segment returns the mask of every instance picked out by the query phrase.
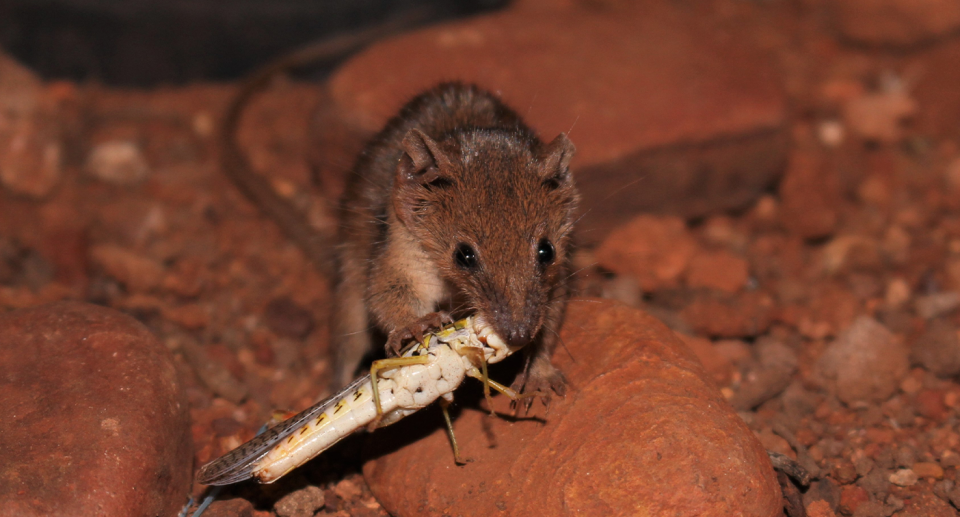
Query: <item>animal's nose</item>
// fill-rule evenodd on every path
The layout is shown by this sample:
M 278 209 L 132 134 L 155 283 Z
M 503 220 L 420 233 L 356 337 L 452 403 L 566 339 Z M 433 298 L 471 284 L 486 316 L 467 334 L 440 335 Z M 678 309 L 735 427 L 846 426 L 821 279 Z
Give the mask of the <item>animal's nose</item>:
M 532 336 L 531 335 L 530 329 L 524 326 L 524 327 L 515 328 L 509 331 L 505 337 L 509 346 L 516 348 L 524 346 L 530 342 Z

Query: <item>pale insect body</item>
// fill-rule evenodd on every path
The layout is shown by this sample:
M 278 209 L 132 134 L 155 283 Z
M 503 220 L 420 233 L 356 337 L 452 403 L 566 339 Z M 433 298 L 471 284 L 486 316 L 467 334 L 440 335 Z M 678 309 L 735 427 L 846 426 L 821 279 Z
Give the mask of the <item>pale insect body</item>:
M 485 379 L 485 363 L 497 363 L 517 350 L 508 346 L 479 318 L 469 317 L 448 328 L 427 335 L 423 342 L 410 348 L 400 358 L 384 360 L 380 363 L 398 365 L 372 368 L 371 374 L 358 379 L 335 395 L 278 424 L 243 445 L 201 468 L 197 477 L 200 483 L 210 485 L 226 485 L 255 477 L 260 483 L 271 483 L 314 457 L 353 432 L 370 425 L 381 427 L 392 424 L 441 398 L 452 402 L 452 393 L 467 376 Z M 517 398 L 512 391 L 488 380 L 486 384 Z M 374 397 L 374 383 L 378 397 Z

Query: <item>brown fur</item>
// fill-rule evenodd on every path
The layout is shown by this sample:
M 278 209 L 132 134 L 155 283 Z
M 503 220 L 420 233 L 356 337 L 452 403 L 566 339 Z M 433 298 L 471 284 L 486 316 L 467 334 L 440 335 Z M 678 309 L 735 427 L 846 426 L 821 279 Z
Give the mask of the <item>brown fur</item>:
M 411 100 L 366 148 L 355 167 L 342 204 L 336 306 L 333 321 L 338 386 L 350 381 L 361 357 L 370 349 L 370 323 L 388 333 L 402 332 L 408 325 L 444 306 L 459 313 L 480 313 L 505 338 L 512 336 L 517 343 L 531 341 L 528 366 L 514 386 L 563 392 L 563 377 L 548 363 L 565 303 L 565 286 L 569 268 L 570 235 L 578 198 L 568 167 L 575 148 L 563 134 L 545 145 L 522 122 L 517 115 L 492 95 L 475 87 L 452 83 L 439 86 Z M 458 267 L 453 255 L 461 243 L 472 245 L 479 263 L 474 271 Z M 555 249 L 555 261 L 543 267 L 537 264 L 537 250 L 541 239 L 548 239 Z
M 570 251 L 570 233 L 578 198 L 568 167 L 575 148 L 563 134 L 546 145 L 494 96 L 471 86 L 449 83 L 425 92 L 408 103 L 367 146 L 353 169 L 341 207 L 332 339 L 335 358 L 333 388 L 350 383 L 364 355 L 370 351 L 373 327 L 389 334 L 394 345 L 402 333 L 417 332 L 441 307 L 460 315 L 476 311 L 495 327 L 498 333 L 517 344 L 527 344 L 527 366 L 514 384 L 515 389 L 563 392 L 564 380 L 549 361 L 565 304 Z M 276 73 L 331 53 L 324 45 L 295 54 L 263 69 L 247 83 L 227 112 L 222 132 L 224 172 L 295 240 L 321 269 L 328 270 L 329 237 L 312 228 L 301 214 L 273 192 L 266 180 L 254 172 L 236 144 L 236 128 L 244 106 Z M 474 247 L 478 268 L 469 272 L 457 266 L 453 253 L 461 242 Z M 544 268 L 536 262 L 538 243 L 546 237 L 555 247 L 555 260 Z M 370 38 L 362 33 L 338 43 L 332 49 L 361 45 Z

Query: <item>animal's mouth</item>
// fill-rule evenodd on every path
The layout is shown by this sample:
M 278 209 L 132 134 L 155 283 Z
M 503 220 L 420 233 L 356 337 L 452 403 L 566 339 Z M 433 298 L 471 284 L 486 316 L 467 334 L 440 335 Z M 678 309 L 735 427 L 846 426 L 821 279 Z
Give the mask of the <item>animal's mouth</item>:
M 508 344 L 482 316 L 479 315 L 474 318 L 472 323 L 474 330 L 479 340 L 485 347 L 492 350 L 492 354 L 488 355 L 486 359 L 488 363 L 494 363 L 498 362 L 522 348 L 522 346 L 515 346 Z M 487 354 L 485 349 L 485 356 Z

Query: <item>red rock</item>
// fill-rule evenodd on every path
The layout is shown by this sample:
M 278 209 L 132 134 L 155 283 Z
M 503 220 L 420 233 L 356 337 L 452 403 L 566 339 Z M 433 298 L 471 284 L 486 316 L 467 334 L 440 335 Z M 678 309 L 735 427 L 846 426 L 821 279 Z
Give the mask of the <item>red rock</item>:
M 943 467 L 942 468 L 934 462 L 919 462 L 914 464 L 911 468 L 916 474 L 918 476 L 922 478 L 927 478 L 942 479 L 944 475 Z
M 823 324 L 822 334 L 815 336 L 809 336 L 815 339 L 821 339 L 827 336 L 836 336 L 840 330 L 850 326 L 858 314 L 862 314 L 862 310 L 855 295 L 847 287 L 834 282 L 819 284 L 807 285 L 806 290 L 812 299 L 807 303 L 812 312 L 812 320 L 809 324 L 816 326 Z M 806 329 L 801 325 L 799 329 L 803 334 Z
M 45 106 L 42 97 L 44 93 L 40 80 L 29 70 L 0 52 L 0 184 L 14 194 L 34 198 L 44 198 L 59 184 L 62 174 L 62 146 L 57 125 L 52 114 Z
M 840 502 L 840 511 L 847 515 L 853 514 L 859 506 L 869 500 L 869 495 L 865 489 L 855 485 L 847 485 L 842 488 Z
M 783 180 L 780 185 L 779 191 L 782 201 L 780 209 L 781 222 L 789 231 L 807 239 L 820 238 L 833 234 L 838 221 L 838 207 L 840 199 L 840 187 L 837 175 L 828 171 L 820 159 L 808 150 L 798 150 L 792 154 Z
M 806 506 L 807 516 L 810 517 L 836 517 L 836 515 L 830 507 L 828 501 L 818 500 L 812 502 Z
M 163 289 L 182 297 L 194 298 L 201 294 L 201 292 L 208 280 L 208 266 L 201 261 L 191 257 L 186 257 L 176 262 L 172 267 L 172 270 L 167 273 L 163 280 Z
M 630 275 L 638 281 L 641 289 L 648 292 L 670 287 L 676 287 L 682 274 L 687 267 L 696 250 L 696 242 L 687 230 L 682 219 L 675 217 L 661 217 L 650 215 L 641 215 L 614 230 L 597 250 L 595 256 L 600 266 L 620 274 Z
M 87 304 L 63 302 L 32 309 L 12 312 L 0 316 L 0 364 L 4 365 L 0 385 L 0 403 L 7 417 L 0 419 L 0 480 L 0 514 L 20 517 L 54 515 L 91 516 L 174 515 L 186 501 L 191 481 L 192 451 L 187 406 L 170 352 L 138 322 L 113 310 Z
M 172 307 L 167 305 L 161 306 L 161 313 L 164 318 L 172 323 L 177 324 L 186 329 L 196 330 L 205 328 L 209 323 L 210 317 L 209 312 L 206 306 L 198 304 L 188 304 L 180 306 Z
M 796 454 L 785 439 L 775 434 L 769 429 L 765 429 L 757 434 L 758 439 L 764 448 L 765 450 L 780 453 L 796 461 Z
M 920 391 L 916 398 L 916 408 L 919 415 L 937 421 L 943 420 L 947 415 L 947 409 L 944 403 L 944 391 L 940 390 L 928 390 Z
M 768 296 L 759 292 L 749 292 L 734 296 L 718 294 L 714 292 L 696 296 L 681 312 L 683 319 L 691 325 L 697 333 L 715 337 L 735 338 L 760 335 L 768 329 L 772 320 L 773 300 Z
M 845 403 L 850 404 L 860 401 L 883 401 L 892 395 L 908 372 L 908 350 L 886 327 L 869 317 L 861 316 L 834 341 L 827 347 L 817 366 L 819 374 L 825 378 L 835 381 L 836 394 Z
M 121 282 L 132 292 L 143 292 L 151 290 L 159 286 L 164 276 L 164 270 L 161 264 L 147 257 L 142 256 L 120 246 L 106 244 L 93 247 L 90 252 L 92 261 L 106 272 L 111 277 Z
M 940 38 L 960 28 L 960 4 L 951 0 L 842 0 L 831 3 L 836 13 L 840 31 L 845 37 L 857 42 L 876 45 L 910 46 Z
M 725 386 L 730 380 L 733 373 L 733 368 L 731 360 L 726 356 L 720 353 L 711 341 L 707 339 L 680 333 L 676 334 L 693 353 L 711 376 L 717 386 Z
M 573 386 L 565 398 L 555 399 L 546 415 L 538 408 L 533 419 L 490 418 L 486 412 L 464 407 L 454 424 L 461 454 L 473 460 L 461 468 L 454 465 L 446 432 L 438 426 L 424 438 L 424 420 L 400 423 L 393 431 L 375 433 L 369 442 L 375 447 L 363 470 L 372 490 L 387 511 L 395 515 L 559 515 L 569 513 L 584 515 L 618 515 L 622 514 L 723 516 L 736 515 L 780 516 L 782 503 L 776 480 L 762 446 L 722 398 L 688 350 L 656 319 L 612 301 L 591 301 L 572 305 L 561 333 L 570 353 L 558 353 L 553 360 Z M 494 404 L 498 411 L 509 412 L 507 399 L 497 396 Z
M 759 365 L 747 372 L 742 383 L 730 402 L 735 409 L 744 411 L 753 409 L 783 392 L 790 383 L 799 361 L 795 352 L 783 343 L 767 337 L 759 339 L 756 348 L 759 359 Z
M 85 166 L 87 173 L 104 182 L 119 185 L 130 185 L 138 183 L 145 179 L 150 172 L 148 164 L 139 146 L 134 142 L 126 140 L 115 140 L 101 143 L 92 149 L 87 159 Z
M 846 269 L 878 269 L 881 259 L 877 242 L 872 238 L 856 235 L 841 235 L 836 237 L 823 247 L 821 259 L 822 269 L 826 274 L 832 275 Z
M 932 319 L 945 314 L 948 314 L 960 307 L 960 292 L 956 291 L 952 291 L 917 297 L 915 300 L 915 309 L 918 315 L 926 319 Z
M 954 259 L 948 261 L 945 268 L 952 288 L 955 290 L 960 290 L 960 259 Z M 957 184 L 956 192 L 959 198 L 960 196 L 960 159 L 956 160 Z
M 596 242 L 626 217 L 648 211 L 693 216 L 751 203 L 780 172 L 785 152 L 785 101 L 776 73 L 746 40 L 726 30 L 720 30 L 695 11 L 675 8 L 667 2 L 609 3 L 597 10 L 575 2 L 564 5 L 524 2 L 499 13 L 428 28 L 377 44 L 350 60 L 330 79 L 329 92 L 333 115 L 324 115 L 325 132 L 342 141 L 344 134 L 371 135 L 385 123 L 407 99 L 442 80 L 459 79 L 498 92 L 548 139 L 560 132 L 569 132 L 578 149 L 575 168 L 587 212 L 581 224 L 583 238 Z
M 851 129 L 862 138 L 868 141 L 887 143 L 897 143 L 903 138 L 903 122 L 913 117 L 918 111 L 918 104 L 903 89 L 866 95 L 853 99 L 843 105 L 843 112 L 844 120 Z
M 692 258 L 687 272 L 686 279 L 687 286 L 691 288 L 708 288 L 733 293 L 738 291 L 746 285 L 748 278 L 748 265 L 746 260 L 726 250 L 718 250 L 720 251 L 699 253 Z
M 921 107 L 915 121 L 918 131 L 922 131 L 926 134 L 935 134 L 956 139 L 960 134 L 960 128 L 957 127 L 956 120 L 960 119 L 960 90 L 956 86 L 960 81 L 960 67 L 954 66 L 960 58 L 960 38 L 938 45 L 923 53 L 924 65 L 928 72 L 919 77 L 912 91 L 913 96 Z
M 215 500 L 204 512 L 202 517 L 253 517 L 254 509 L 252 503 L 244 499 L 237 498 L 225 500 Z
M 196 341 L 190 336 L 184 334 L 173 337 L 170 341 L 181 350 L 194 371 L 205 385 L 216 394 L 236 404 L 240 403 L 248 395 L 248 386 L 242 383 L 231 373 L 231 369 L 236 370 L 242 368 L 228 349 L 223 348 L 219 354 L 214 346 L 209 350 Z
M 270 330 L 279 335 L 303 339 L 314 327 L 312 314 L 307 310 L 289 298 L 281 297 L 270 301 L 265 308 L 263 316 L 264 322 Z
M 312 517 L 316 511 L 323 507 L 325 503 L 325 494 L 321 488 L 314 486 L 308 486 L 294 491 L 286 495 L 277 501 L 274 508 L 279 517 Z
M 957 513 L 949 504 L 930 493 L 920 493 L 906 500 L 903 511 L 897 514 L 898 517 L 956 517 Z
M 350 500 L 359 498 L 362 494 L 362 489 L 357 484 L 357 483 L 350 479 L 344 479 L 339 481 L 334 488 L 334 493 L 343 500 Z

